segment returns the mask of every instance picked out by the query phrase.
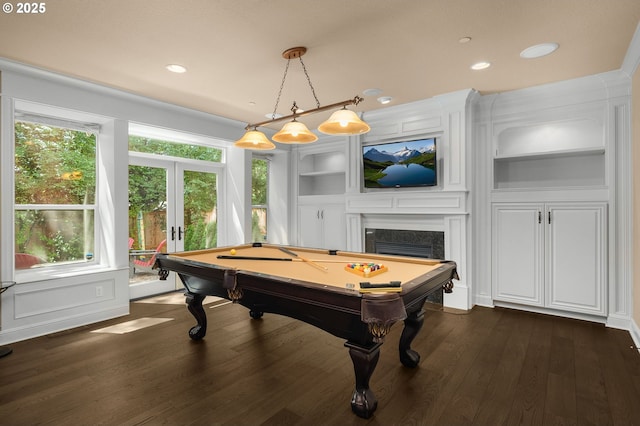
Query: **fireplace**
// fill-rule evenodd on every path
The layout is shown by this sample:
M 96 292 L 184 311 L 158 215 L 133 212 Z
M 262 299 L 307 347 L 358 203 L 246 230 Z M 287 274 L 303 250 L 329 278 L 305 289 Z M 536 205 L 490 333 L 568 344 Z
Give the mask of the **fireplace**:
M 444 259 L 444 232 L 438 231 L 405 230 L 389 229 L 377 229 L 365 228 L 365 252 L 373 253 L 399 255 L 425 258 Z
M 445 250 L 444 245 L 444 232 L 438 231 L 405 230 L 391 229 L 381 229 L 365 228 L 365 252 L 371 253 L 395 255 L 436 259 L 444 259 Z M 442 290 L 428 297 L 427 301 L 436 304 L 442 305 L 443 301 Z

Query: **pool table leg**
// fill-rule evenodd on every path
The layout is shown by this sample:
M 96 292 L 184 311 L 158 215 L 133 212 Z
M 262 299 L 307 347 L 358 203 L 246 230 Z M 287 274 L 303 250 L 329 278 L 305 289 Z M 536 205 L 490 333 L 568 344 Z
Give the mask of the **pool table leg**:
M 411 312 L 404 321 L 404 328 L 400 337 L 400 342 L 399 346 L 400 354 L 400 362 L 406 367 L 413 368 L 417 367 L 420 360 L 420 354 L 412 349 L 411 348 L 411 344 L 424 324 L 424 309 L 419 309 L 419 310 Z
M 420 354 L 411 349 L 410 345 L 422 327 L 424 322 L 424 315 L 425 311 L 422 309 L 411 312 L 404 321 L 405 325 L 399 341 L 399 350 L 400 360 L 403 365 L 410 368 L 415 368 L 418 364 L 420 360 Z
M 251 318 L 254 319 L 258 319 L 262 318 L 263 314 L 263 312 L 261 311 L 251 309 L 249 313 Z
M 195 318 L 198 324 L 189 330 L 189 337 L 194 340 L 200 340 L 206 335 L 207 325 L 207 321 L 206 314 L 202 305 L 202 303 L 206 296 L 188 292 L 185 293 L 188 309 Z
M 353 363 L 354 367 L 356 386 L 351 401 L 352 411 L 361 418 L 370 418 L 373 414 L 377 407 L 377 399 L 369 387 L 369 381 L 376 367 L 380 354 L 379 350 L 382 343 L 378 343 L 370 347 L 364 347 L 347 342 L 344 345 L 349 348 L 349 353 Z

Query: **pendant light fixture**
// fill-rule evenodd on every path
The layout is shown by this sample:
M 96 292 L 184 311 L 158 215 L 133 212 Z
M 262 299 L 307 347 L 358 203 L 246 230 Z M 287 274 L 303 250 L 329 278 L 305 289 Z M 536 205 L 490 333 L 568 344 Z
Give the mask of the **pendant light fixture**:
M 268 139 L 264 133 L 259 131 L 255 130 L 248 130 L 241 139 L 237 140 L 233 145 L 240 148 L 248 149 L 261 150 L 270 150 L 275 148 L 275 145 Z
M 333 135 L 346 135 L 363 134 L 370 130 L 368 124 L 361 120 L 355 112 L 345 109 L 349 105 L 357 105 L 364 100 L 357 95 L 352 99 L 324 106 L 320 105 L 304 63 L 302 57 L 307 51 L 306 47 L 295 47 L 285 50 L 282 54 L 283 58 L 287 59 L 287 63 L 273 112 L 272 119 L 254 124 L 249 124 L 245 127 L 246 133 L 242 138 L 235 142 L 235 146 L 247 149 L 267 150 L 275 148 L 274 144 L 270 142 L 264 133 L 257 130 L 258 127 L 281 121 L 290 120 L 282 129 L 273 136 L 274 141 L 286 144 L 302 144 L 314 142 L 319 138 L 307 128 L 303 123 L 298 121 L 297 118 L 320 112 L 338 108 L 342 108 L 332 114 L 330 118 L 319 126 L 318 130 L 323 133 Z M 282 91 L 286 78 L 291 59 L 299 59 L 316 103 L 316 109 L 301 111 L 294 100 L 291 110 L 293 114 L 275 118 Z
M 339 135 L 352 135 L 370 132 L 370 126 L 359 118 L 355 112 L 348 110 L 344 106 L 344 108 L 334 112 L 329 119 L 322 123 L 318 128 L 319 131 L 326 134 Z

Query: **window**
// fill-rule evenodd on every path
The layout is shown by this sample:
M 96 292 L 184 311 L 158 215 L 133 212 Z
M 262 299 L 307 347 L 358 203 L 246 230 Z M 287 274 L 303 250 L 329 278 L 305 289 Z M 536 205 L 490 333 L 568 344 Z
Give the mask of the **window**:
M 267 158 L 255 157 L 252 160 L 252 240 L 255 242 L 262 242 L 267 240 L 268 189 L 269 164 Z
M 215 247 L 217 243 L 217 169 L 213 163 L 220 163 L 224 150 L 215 147 L 156 139 L 141 136 L 131 135 L 129 139 L 129 152 L 150 154 L 146 156 L 132 156 L 133 161 L 142 165 L 129 165 L 129 236 L 133 249 L 150 250 L 167 238 L 167 230 L 171 227 L 179 233 L 178 238 L 184 245 L 180 250 L 194 250 Z M 167 187 L 175 188 L 176 194 L 167 194 Z M 151 155 L 163 158 L 150 161 Z M 168 208 L 172 213 L 167 216 Z
M 47 117 L 16 113 L 15 132 L 14 188 L 16 269 L 24 269 L 36 266 L 69 264 L 94 261 L 96 226 L 96 146 L 99 126 L 65 121 Z
M 133 135 L 129 137 L 129 151 L 159 155 L 170 156 L 188 159 L 215 162 L 220 162 L 222 158 L 222 149 L 200 145 L 174 142 Z
M 157 272 L 152 269 L 157 253 L 206 249 L 216 247 L 219 241 L 218 228 L 224 226 L 224 214 L 218 207 L 219 200 L 223 199 L 224 165 L 225 150 L 216 144 L 216 140 L 171 130 L 154 128 L 138 124 L 129 125 L 129 219 L 130 297 L 137 298 L 174 290 L 183 286 L 177 281 L 174 273 L 165 280 L 159 280 Z

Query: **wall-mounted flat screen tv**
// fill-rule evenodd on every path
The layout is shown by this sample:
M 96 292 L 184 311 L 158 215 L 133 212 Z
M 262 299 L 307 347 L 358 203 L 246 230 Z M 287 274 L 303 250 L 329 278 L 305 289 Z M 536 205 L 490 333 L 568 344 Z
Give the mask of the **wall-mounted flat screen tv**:
M 363 179 L 365 188 L 390 188 L 432 186 L 437 186 L 437 170 L 436 139 L 431 137 L 423 139 L 366 145 L 362 147 L 363 167 Z

